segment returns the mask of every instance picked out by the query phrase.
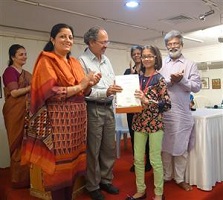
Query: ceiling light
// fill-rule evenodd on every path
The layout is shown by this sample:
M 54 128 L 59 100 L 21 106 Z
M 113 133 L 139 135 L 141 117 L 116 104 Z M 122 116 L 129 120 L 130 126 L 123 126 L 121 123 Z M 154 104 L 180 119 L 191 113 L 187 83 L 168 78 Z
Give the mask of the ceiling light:
M 199 18 L 201 21 L 205 21 L 206 17 L 215 13 L 215 12 L 212 8 L 210 11 L 206 12 L 203 14 L 199 16 Z
M 126 2 L 126 4 L 125 5 L 129 8 L 135 8 L 139 6 L 139 2 L 134 0 L 133 0 Z

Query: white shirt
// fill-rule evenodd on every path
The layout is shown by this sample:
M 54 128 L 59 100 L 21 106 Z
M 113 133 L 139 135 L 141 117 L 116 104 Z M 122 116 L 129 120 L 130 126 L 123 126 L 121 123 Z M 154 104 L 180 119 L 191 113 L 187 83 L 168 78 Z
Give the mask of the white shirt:
M 86 74 L 92 71 L 97 73 L 100 72 L 102 76 L 99 82 L 99 83 L 92 87 L 92 90 L 90 94 L 87 98 L 87 99 L 92 100 L 101 101 L 105 102 L 110 101 L 113 99 L 113 96 L 107 97 L 106 93 L 109 86 L 113 84 L 114 84 L 115 76 L 112 66 L 108 58 L 104 55 L 103 54 L 100 62 L 97 57 L 91 52 L 89 48 L 79 57 L 79 60 Z

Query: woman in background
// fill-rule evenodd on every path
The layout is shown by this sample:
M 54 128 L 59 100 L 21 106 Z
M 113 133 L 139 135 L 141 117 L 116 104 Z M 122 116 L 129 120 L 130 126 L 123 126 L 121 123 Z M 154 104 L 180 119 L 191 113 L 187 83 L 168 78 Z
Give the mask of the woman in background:
M 8 137 L 10 153 L 10 165 L 11 179 L 12 187 L 17 188 L 29 187 L 29 165 L 22 166 L 20 165 L 21 157 L 21 149 L 24 132 L 25 117 L 27 112 L 27 104 L 29 97 L 31 78 L 31 74 L 27 71 L 21 68 L 26 64 L 27 56 L 26 49 L 22 46 L 18 44 L 13 44 L 9 49 L 9 61 L 8 66 L 5 70 L 3 74 L 4 92 L 5 98 L 5 102 L 3 108 L 3 113 L 5 125 Z
M 163 176 L 163 167 L 162 162 L 161 155 L 163 132 L 163 124 L 162 120 L 163 116 L 163 113 L 171 108 L 171 104 L 166 85 L 164 78 L 157 72 L 162 66 L 162 61 L 161 54 L 158 48 L 154 46 L 144 46 L 142 49 L 142 57 L 141 57 L 143 65 L 145 68 L 145 72 L 140 78 L 140 84 L 141 90 L 135 92 L 135 96 L 141 100 L 143 107 L 142 113 L 135 113 L 133 119 L 133 124 L 132 128 L 135 132 L 134 133 L 135 142 L 134 140 L 134 160 L 136 179 L 137 192 L 132 196 L 128 196 L 125 200 L 135 200 L 146 199 L 145 171 L 144 160 L 145 145 L 149 136 L 150 158 L 151 164 L 153 168 L 154 178 L 154 191 L 155 195 L 154 200 L 164 200 L 163 191 L 163 185 L 164 181 Z
M 71 200 L 74 183 L 77 177 L 84 173 L 86 169 L 86 136 L 87 118 L 85 96 L 91 92 L 91 86 L 95 84 L 99 81 L 101 76 L 92 72 L 85 76 L 84 72 L 78 60 L 70 56 L 70 52 L 74 41 L 73 28 L 65 24 L 57 24 L 51 29 L 50 39 L 39 56 L 34 67 L 31 89 L 30 119 L 26 137 L 24 140 L 24 149 L 22 157 L 23 163 L 31 163 L 41 168 L 43 185 L 46 191 L 51 191 L 52 200 Z

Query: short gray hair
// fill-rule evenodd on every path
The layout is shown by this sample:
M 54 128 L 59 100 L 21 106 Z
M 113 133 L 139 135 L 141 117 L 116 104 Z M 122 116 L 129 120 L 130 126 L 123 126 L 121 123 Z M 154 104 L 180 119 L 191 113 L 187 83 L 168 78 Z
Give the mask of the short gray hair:
M 97 26 L 90 28 L 84 35 L 84 40 L 85 44 L 89 45 L 89 42 L 92 40 L 96 41 L 98 38 L 98 34 L 100 30 L 104 30 L 104 28 Z
M 165 35 L 164 40 L 166 47 L 168 42 L 168 41 L 174 38 L 175 37 L 176 37 L 180 39 L 181 45 L 183 45 L 183 37 L 180 31 L 174 30 L 173 30 L 169 32 Z

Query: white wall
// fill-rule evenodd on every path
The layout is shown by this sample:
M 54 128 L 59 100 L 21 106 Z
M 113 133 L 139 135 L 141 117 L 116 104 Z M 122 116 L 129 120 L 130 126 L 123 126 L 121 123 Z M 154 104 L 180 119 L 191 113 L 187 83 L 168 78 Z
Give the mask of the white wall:
M 15 43 L 21 44 L 26 48 L 28 56 L 27 63 L 23 68 L 31 72 L 32 74 L 33 67 L 36 59 L 40 51 L 41 51 L 48 40 L 49 36 L 48 34 L 44 33 L 41 34 L 32 32 L 28 33 L 21 32 L 21 30 L 1 30 L 1 26 L 0 29 L 0 75 L 1 77 L 4 71 L 7 66 L 8 60 L 8 50 L 11 45 Z M 106 54 L 110 59 L 116 74 L 123 74 L 126 66 L 128 65 L 130 59 L 129 52 L 129 47 L 115 44 L 110 44 L 107 50 Z M 2 108 L 4 103 L 3 84 L 2 86 L 2 98 L 0 98 L 0 167 L 5 167 L 9 166 L 10 161 L 9 157 L 9 153 L 7 137 L 2 112 Z M 72 56 L 77 57 L 83 52 L 86 46 L 80 38 L 75 38 L 75 43 L 72 50 Z
M 28 55 L 28 59 L 26 64 L 23 68 L 31 72 L 32 72 L 33 63 L 34 63 L 39 51 L 42 49 L 45 42 L 41 39 L 37 40 L 32 38 L 28 36 L 28 34 L 25 38 L 24 35 L 17 35 L 16 33 L 0 32 L 0 66 L 1 64 L 0 73 L 1 77 L 4 71 L 7 66 L 8 60 L 8 50 L 11 45 L 15 43 L 18 43 L 22 45 L 26 48 Z M 0 153 L 0 167 L 5 167 L 9 166 L 9 154 L 7 136 L 5 128 L 4 123 L 2 112 L 2 109 L 4 102 L 3 81 L 1 79 L 2 89 L 1 87 L 2 93 L 2 97 L 0 100 L 0 148 L 1 146 Z M 18 36 L 13 35 L 15 34 Z
M 207 101 L 210 106 L 219 105 L 223 99 L 223 65 L 221 69 L 214 69 L 204 70 L 200 71 L 201 78 L 202 77 L 208 77 L 209 79 L 209 89 L 201 89 L 200 92 L 196 93 L 194 96 L 200 99 L 200 97 L 207 99 Z M 223 44 L 219 43 L 218 45 L 215 45 L 203 47 L 184 50 L 183 51 L 184 55 L 188 58 L 195 61 L 195 62 L 199 62 L 222 61 L 223 59 Z M 212 89 L 212 79 L 221 79 L 221 89 Z
M 24 68 L 32 73 L 33 66 L 38 55 L 48 40 L 49 35 L 45 33 L 25 32 L 25 33 L 18 29 L 12 30 L 6 30 L 0 27 L 0 77 L 3 73 L 3 72 L 7 65 L 8 59 L 8 50 L 11 45 L 15 43 L 18 43 L 22 45 L 26 48 L 28 55 L 28 59 Z M 126 45 L 110 44 L 108 50 L 107 48 L 106 54 L 110 59 L 114 69 L 116 75 L 120 75 L 124 73 L 125 69 L 129 66 L 130 58 L 130 47 Z M 185 48 L 183 51 L 184 55 L 188 58 L 198 62 L 203 61 L 216 61 L 223 60 L 223 48 L 222 44 L 217 46 L 206 47 L 200 48 L 195 48 L 187 50 Z M 9 166 L 9 155 L 7 137 L 4 125 L 4 121 L 3 119 L 2 112 L 0 111 L 0 167 L 5 167 Z M 223 97 L 223 93 L 222 90 L 215 90 L 209 89 L 207 90 L 203 90 L 198 94 L 207 96 L 213 104 L 218 104 Z M 72 55 L 77 58 L 84 50 L 86 46 L 83 43 L 82 39 L 76 38 L 74 46 L 72 50 Z M 213 78 L 221 78 L 221 81 L 223 81 L 223 69 L 218 70 L 201 71 L 201 75 L 206 77 L 210 77 L 210 81 Z M 2 109 L 4 102 L 4 95 L 0 100 L 0 110 Z M 162 52 L 163 56 L 166 55 L 166 52 Z M 222 85 L 223 88 L 223 82 Z

